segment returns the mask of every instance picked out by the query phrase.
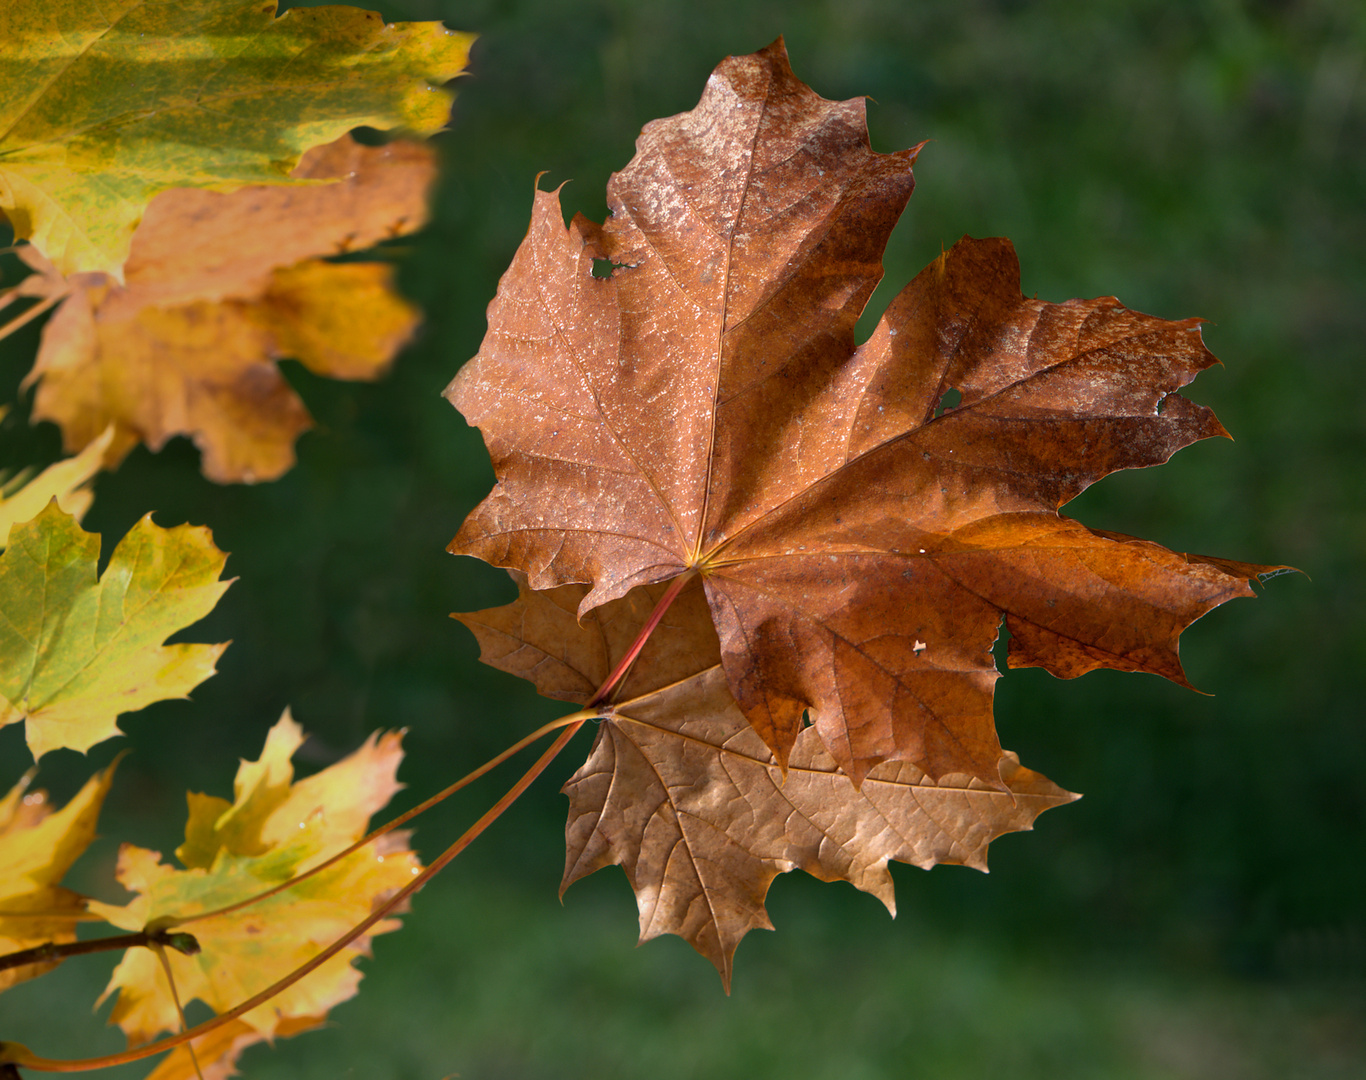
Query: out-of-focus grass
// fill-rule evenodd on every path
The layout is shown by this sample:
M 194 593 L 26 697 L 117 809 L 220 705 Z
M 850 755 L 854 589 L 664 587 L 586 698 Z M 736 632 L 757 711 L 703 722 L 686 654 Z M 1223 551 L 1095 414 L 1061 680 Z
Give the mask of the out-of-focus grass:
M 866 896 L 811 902 L 815 884 L 779 883 L 774 905 L 777 934 L 753 934 L 742 946 L 734 993 L 726 999 L 712 967 L 672 937 L 633 950 L 631 902 L 616 870 L 575 888 L 563 907 L 487 878 L 464 880 L 457 871 L 422 895 L 403 932 L 377 940 L 360 998 L 336 1010 L 332 1028 L 247 1052 L 242 1071 L 250 1080 L 437 1079 L 457 1073 L 468 1080 L 590 1080 L 620 1078 L 744 1080 L 781 1075 L 823 1080 L 1034 1078 L 1041 1080 L 1356 1080 L 1366 1045 L 1365 987 L 1359 982 L 1263 984 L 1154 968 L 1119 950 L 1112 956 L 1051 955 L 966 928 L 947 932 L 907 911 L 894 923 Z M 100 985 L 95 966 L 72 965 L 5 996 L 5 1028 L 22 1032 L 31 1048 L 66 1055 L 93 1051 L 95 1026 L 74 1015 Z M 110 1080 L 145 1075 L 144 1064 L 109 1072 Z M 119 1046 L 111 1031 L 100 1045 Z

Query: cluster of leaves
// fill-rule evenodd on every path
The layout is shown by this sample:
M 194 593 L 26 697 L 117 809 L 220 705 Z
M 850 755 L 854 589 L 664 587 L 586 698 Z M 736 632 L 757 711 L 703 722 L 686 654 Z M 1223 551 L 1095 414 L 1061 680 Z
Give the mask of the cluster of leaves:
M 420 314 L 394 291 L 390 266 L 381 261 L 331 260 L 423 226 L 436 156 L 413 137 L 365 147 L 347 134 L 359 125 L 429 136 L 447 122 L 452 94 L 442 87 L 464 69 L 471 39 L 434 23 L 385 24 L 376 14 L 348 7 L 294 9 L 277 18 L 274 0 L 123 0 L 110 5 L 20 0 L 0 12 L 6 82 L 0 90 L 0 203 L 30 274 L 0 295 L 0 306 L 29 305 L 0 335 L 51 309 L 25 388 L 36 387 L 32 418 L 56 421 L 72 457 L 41 472 L 0 476 L 0 725 L 23 723 L 34 760 L 61 747 L 82 751 L 119 733 L 117 716 L 188 692 L 210 675 L 226 644 L 162 644 L 168 636 L 206 616 L 231 583 L 221 579 L 225 558 L 204 527 L 159 528 L 148 515 L 119 543 L 99 576 L 100 538 L 79 528 L 98 470 L 116 467 L 132 447 L 186 435 L 201 449 L 204 475 L 220 483 L 274 480 L 293 465 L 293 443 L 312 421 L 274 363 L 291 356 L 318 374 L 345 379 L 377 379 L 415 330 Z M 371 817 L 390 801 L 402 752 L 398 734 L 375 735 L 351 756 L 295 784 L 290 761 L 305 736 L 287 713 L 271 731 L 260 759 L 240 765 L 232 800 L 193 793 L 178 867 L 131 843 L 121 846 L 116 879 L 135 899 L 119 906 L 77 895 L 60 882 L 91 839 L 115 767 L 100 772 L 60 811 L 32 784 L 36 765 L 0 803 L 0 990 L 42 974 L 70 955 L 126 948 L 104 995 L 117 997 L 111 1016 L 135 1046 L 184 1027 L 181 1003 L 197 998 L 228 1019 L 193 1044 L 180 1046 L 152 1073 L 156 1077 L 226 1077 L 246 1046 L 322 1025 L 331 1006 L 355 994 L 368 937 L 397 928 L 391 917 L 354 932 L 423 869 L 398 831 L 359 847 Z M 255 1009 L 239 1007 L 342 941 L 339 952 Z M 99 923 L 127 933 L 78 940 L 78 923 Z M 24 1049 L 7 1044 L 0 1061 L 47 1067 Z
M 188 435 L 201 450 L 204 474 L 219 483 L 275 480 L 294 464 L 293 443 L 312 424 L 307 411 L 273 364 L 276 357 L 293 357 L 319 375 L 356 380 L 380 377 L 416 327 L 418 312 L 392 291 L 391 268 L 382 262 L 333 263 L 320 258 L 362 248 L 422 226 L 436 163 L 427 146 L 405 141 L 366 148 L 347 136 L 308 152 L 290 175 L 296 180 L 331 181 L 315 186 L 253 186 L 225 194 L 197 189 L 172 189 L 154 198 L 134 237 L 122 284 L 99 271 L 61 278 L 32 246 L 20 253 L 60 305 L 44 328 L 40 350 L 26 383 L 38 385 L 31 416 L 60 424 L 67 451 L 79 451 L 112 427 L 113 437 L 104 459 L 112 467 L 139 441 L 156 450 L 175 435 Z
M 135 896 L 123 907 L 81 897 L 58 883 L 93 838 L 100 807 L 113 779 L 114 766 L 96 774 L 62 810 L 54 812 L 44 792 L 30 790 L 31 772 L 0 801 L 0 862 L 7 870 L 0 892 L 0 947 L 7 960 L 29 960 L 0 971 L 0 990 L 44 973 L 64 956 L 77 954 L 76 924 L 94 920 L 131 932 L 114 941 L 129 946 L 102 996 L 118 995 L 110 1017 L 136 1046 L 182 1026 L 180 1001 L 198 997 L 221 1014 L 291 972 L 341 936 L 421 871 L 401 832 L 331 862 L 364 835 L 370 818 L 400 788 L 394 778 L 402 753 L 398 733 L 382 735 L 318 774 L 294 784 L 290 760 L 304 736 L 287 712 L 270 732 L 260 760 L 239 765 L 232 800 L 190 792 L 185 843 L 175 851 L 182 869 L 165 864 L 160 853 L 125 843 L 120 849 L 116 881 Z M 356 994 L 361 975 L 353 965 L 368 940 L 363 936 L 304 980 L 210 1034 L 210 1039 L 175 1050 L 152 1074 L 157 1079 L 228 1076 L 240 1052 L 256 1043 L 320 1026 L 330 1008 Z M 368 931 L 371 935 L 397 929 L 397 921 L 385 920 Z M 295 880 L 324 863 L 330 864 L 300 882 Z M 190 925 L 190 936 L 171 931 Z
M 881 275 L 882 248 L 911 193 L 916 148 L 886 155 L 870 150 L 861 101 L 826 102 L 795 78 L 781 43 L 719 66 L 694 111 L 646 125 L 631 163 L 608 183 L 608 222 L 564 221 L 556 192 L 536 192 L 531 227 L 490 307 L 488 337 L 446 395 L 485 436 L 499 479 L 449 548 L 510 569 L 521 593 L 512 605 L 458 616 L 478 637 L 484 660 L 582 708 L 511 793 L 425 870 L 391 825 L 366 837 L 369 820 L 397 791 L 398 735 L 375 736 L 346 760 L 296 784 L 290 762 L 304 735 L 286 713 L 257 760 L 240 765 L 232 800 L 193 793 L 178 865 L 125 843 L 116 876 L 135 898 L 121 907 L 75 895 L 60 881 L 91 838 L 112 765 L 58 812 L 25 779 L 0 802 L 0 990 L 80 952 L 127 946 L 106 992 L 138 1058 L 159 1034 L 185 1028 L 181 999 L 199 998 L 219 1014 L 200 1039 L 181 1033 L 153 1077 L 227 1077 L 245 1046 L 314 1027 L 358 985 L 354 959 L 403 901 L 503 810 L 589 719 L 599 723 L 590 757 L 570 779 L 564 888 L 602 866 L 622 865 L 639 902 L 641 939 L 677 933 L 713 962 L 729 988 L 737 943 L 768 920 L 764 897 L 776 875 L 799 868 L 823 880 L 847 880 L 896 910 L 888 863 L 985 865 L 989 842 L 1076 798 L 1002 749 L 992 720 L 993 644 L 1008 631 L 1008 662 L 1070 678 L 1102 666 L 1185 681 L 1176 646 L 1186 625 L 1279 568 L 1192 555 L 1080 525 L 1059 508 L 1108 472 L 1162 463 L 1184 445 L 1225 432 L 1212 413 L 1176 392 L 1212 363 L 1195 320 L 1167 321 L 1129 311 L 1111 297 L 1054 304 L 1024 298 L 1008 241 L 963 239 L 904 288 L 862 345 L 853 328 Z M 21 0 L 0 17 L 13 78 L 0 93 L 0 203 L 33 273 L 3 297 L 53 309 L 32 373 L 35 418 L 58 422 L 73 458 L 37 476 L 6 481 L 0 571 L 0 723 L 24 722 L 33 756 L 115 736 L 117 715 L 193 689 L 226 646 L 161 642 L 208 612 L 229 584 L 207 529 L 139 523 L 98 578 L 99 540 L 76 525 L 94 471 L 181 434 L 200 446 L 205 476 L 220 482 L 272 480 L 288 469 L 309 416 L 273 366 L 284 355 L 337 378 L 377 378 L 412 331 L 418 314 L 395 294 L 383 264 L 325 259 L 421 226 L 434 160 L 417 142 L 363 148 L 344 134 L 359 124 L 429 133 L 442 125 L 469 40 L 432 24 L 395 25 L 349 8 L 293 9 L 280 19 L 264 0 L 123 0 L 99 11 Z M 65 1067 L 0 1043 L 0 1067 Z M 77 923 L 98 920 L 127 933 L 100 941 L 77 940 Z

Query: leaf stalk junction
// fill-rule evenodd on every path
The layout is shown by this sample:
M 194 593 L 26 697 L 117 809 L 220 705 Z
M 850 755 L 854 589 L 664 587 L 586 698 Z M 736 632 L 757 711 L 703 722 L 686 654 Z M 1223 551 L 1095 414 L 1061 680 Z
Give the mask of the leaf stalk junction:
M 241 1017 L 291 987 L 354 942 L 410 898 L 460 854 L 524 793 L 588 721 L 600 717 L 613 692 L 624 681 L 637 657 L 675 599 L 695 574 L 689 571 L 672 580 L 627 651 L 590 698 L 587 707 L 542 726 L 457 781 L 306 872 L 246 900 L 214 910 L 182 918 L 158 919 L 156 929 L 63 945 L 52 943 L 0 957 L 0 970 L 36 962 L 130 947 L 173 948 L 190 956 L 199 951 L 194 937 L 175 928 L 251 906 L 297 885 L 448 798 L 553 731 L 559 731 L 557 738 L 494 805 L 430 864 L 359 923 L 298 968 L 240 1004 L 200 1024 L 164 1038 L 111 1055 L 69 1060 L 41 1057 L 18 1043 L 0 1042 L 0 1080 L 22 1068 L 43 1072 L 80 1072 L 115 1066 L 152 1057 L 193 1041 Z

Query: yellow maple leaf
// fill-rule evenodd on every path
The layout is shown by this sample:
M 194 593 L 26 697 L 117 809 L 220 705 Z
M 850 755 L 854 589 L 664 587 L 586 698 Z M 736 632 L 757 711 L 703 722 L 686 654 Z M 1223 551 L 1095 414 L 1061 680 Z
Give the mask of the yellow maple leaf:
M 98 815 L 112 779 L 114 764 L 93 776 L 63 808 L 55 811 L 45 791 L 30 789 L 32 770 L 0 800 L 0 956 L 48 943 L 64 943 L 76 940 L 76 925 L 86 911 L 84 898 L 59 884 L 69 868 L 94 839 Z M 0 990 L 50 970 L 56 963 L 39 963 L 0 972 Z
M 0 209 L 21 239 L 28 238 L 66 274 L 95 270 L 118 276 L 134 228 L 153 194 L 169 188 L 190 186 L 226 190 L 249 184 L 292 182 L 289 173 L 303 152 L 362 125 L 430 134 L 446 124 L 452 95 L 439 87 L 463 71 L 472 39 L 433 22 L 387 24 L 374 12 L 339 6 L 295 8 L 278 17 L 272 0 L 8 0 L 0 9 L 0 55 L 7 76 L 0 83 Z
M 294 357 L 319 376 L 371 380 L 382 375 L 419 323 L 419 311 L 393 291 L 391 267 L 375 262 L 330 263 L 321 259 L 417 229 L 426 221 L 428 190 L 435 175 L 435 154 L 422 143 L 396 142 L 380 147 L 361 146 L 348 136 L 307 153 L 295 178 L 334 181 L 301 188 L 251 186 L 228 194 L 179 188 L 156 196 L 135 236 L 123 286 L 105 274 L 81 274 L 64 281 L 51 275 L 29 248 L 26 262 L 69 294 L 44 329 L 38 358 L 24 385 L 38 384 L 32 416 L 60 424 L 68 451 L 80 450 L 112 423 L 117 433 L 105 459 L 115 464 L 140 440 L 156 451 L 175 435 L 187 435 L 201 448 L 205 475 L 220 482 L 272 480 L 294 464 L 293 443 L 313 422 L 275 365 L 276 358 Z
M 92 480 L 104 464 L 104 456 L 115 436 L 112 424 L 76 455 L 49 466 L 35 476 L 26 471 L 8 477 L 0 469 L 0 549 L 6 545 L 10 528 L 17 523 L 27 521 L 36 516 L 53 498 L 57 499 L 59 507 L 78 521 L 82 520 L 93 500 Z
M 159 853 L 125 844 L 119 853 L 118 880 L 137 896 L 123 908 L 91 901 L 90 910 L 123 929 L 185 924 L 202 948 L 196 956 L 166 953 L 182 1003 L 196 997 L 220 1013 L 240 1003 L 314 957 L 420 871 L 420 861 L 406 846 L 406 834 L 391 833 L 296 886 L 237 911 L 194 918 L 249 899 L 329 858 L 364 834 L 369 819 L 401 787 L 394 778 L 401 755 L 401 733 L 374 735 L 355 753 L 315 775 L 294 783 L 291 759 L 305 735 L 287 712 L 270 731 L 260 760 L 240 765 L 232 800 L 191 793 L 185 843 L 176 852 L 185 870 L 164 864 Z M 367 950 L 368 935 L 272 1000 L 241 1016 L 236 1034 L 253 1042 L 288 1034 L 355 994 L 361 976 L 352 962 Z M 119 994 L 111 1016 L 135 1045 L 180 1026 L 177 1010 L 158 957 L 145 948 L 129 949 L 112 976 L 104 995 Z M 214 1043 L 222 1055 L 249 1044 L 225 1036 Z M 369 934 L 397 929 L 397 920 L 379 922 Z

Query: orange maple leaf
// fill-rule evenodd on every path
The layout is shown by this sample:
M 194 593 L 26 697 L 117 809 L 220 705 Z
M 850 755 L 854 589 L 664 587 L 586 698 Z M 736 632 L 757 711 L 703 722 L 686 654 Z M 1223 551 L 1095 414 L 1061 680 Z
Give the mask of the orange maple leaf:
M 482 349 L 448 387 L 447 397 L 484 435 L 499 481 L 466 521 L 449 549 L 524 572 L 535 590 L 586 582 L 579 616 L 638 587 L 692 573 L 702 576 L 730 693 L 783 767 L 790 765 L 807 714 L 832 758 L 858 784 L 882 762 L 912 762 L 933 779 L 963 773 L 1004 791 L 1003 754 L 993 725 L 993 645 L 1003 620 L 1010 633 L 1009 663 L 1072 677 L 1097 667 L 1157 673 L 1185 684 L 1176 639 L 1193 620 L 1229 598 L 1253 594 L 1248 579 L 1277 568 L 1175 553 L 1153 543 L 1089 529 L 1057 510 L 1109 471 L 1157 464 L 1193 441 L 1226 433 L 1212 413 L 1175 393 L 1215 360 L 1202 345 L 1198 320 L 1168 321 L 1130 311 L 1110 297 L 1053 304 L 1022 297 L 1015 254 L 1007 240 L 961 240 L 894 298 L 868 341 L 856 345 L 854 326 L 881 273 L 881 250 L 910 194 L 916 148 L 887 155 L 870 150 L 862 100 L 826 102 L 793 76 L 781 40 L 758 54 L 724 60 L 694 111 L 646 125 L 631 163 L 609 181 L 607 223 L 576 217 L 566 230 L 556 194 L 537 191 L 530 230 L 498 288 Z M 615 267 L 605 279 L 591 271 L 604 258 Z
M 346 137 L 308 152 L 292 176 L 320 182 L 302 187 L 256 186 L 225 193 L 177 188 L 154 197 L 135 235 L 123 286 L 104 273 L 83 273 L 63 281 L 32 247 L 19 252 L 51 289 L 71 292 L 44 329 L 39 355 L 24 385 L 38 384 L 32 416 L 60 424 L 67 451 L 80 450 L 112 423 L 117 433 L 105 459 L 113 466 L 140 441 L 157 450 L 174 435 L 188 435 L 202 451 L 204 474 L 220 482 L 274 480 L 294 464 L 293 442 L 313 421 L 273 362 L 291 356 L 319 375 L 356 380 L 379 378 L 420 321 L 418 311 L 393 291 L 391 266 L 375 262 L 328 263 L 319 257 L 355 251 L 424 225 L 428 190 L 435 175 L 435 153 L 422 143 L 403 142 L 367 148 Z

